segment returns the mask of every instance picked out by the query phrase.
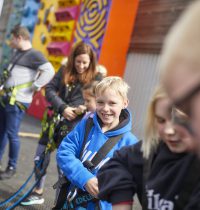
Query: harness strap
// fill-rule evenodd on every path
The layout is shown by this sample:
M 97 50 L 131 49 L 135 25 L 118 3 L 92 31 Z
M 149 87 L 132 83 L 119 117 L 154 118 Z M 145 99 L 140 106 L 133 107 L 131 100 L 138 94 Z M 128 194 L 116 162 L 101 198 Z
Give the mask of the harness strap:
M 13 56 L 11 60 L 12 64 L 7 66 L 7 68 L 3 70 L 3 73 L 1 78 L 0 79 L 0 89 L 4 89 L 5 82 L 6 82 L 10 75 L 12 70 L 13 70 L 14 67 L 25 54 L 31 50 L 32 49 L 29 49 L 20 54 L 16 53 L 14 57 Z
M 121 135 L 114 136 L 109 138 L 98 151 L 91 161 L 91 162 L 95 168 L 101 161 L 102 161 L 111 150 L 119 141 L 123 136 L 123 134 L 119 134 Z
M 10 105 L 14 105 L 15 104 L 17 92 L 21 89 L 26 88 L 32 86 L 33 82 L 32 81 L 30 82 L 25 83 L 18 85 L 14 86 L 11 92 L 10 100 L 9 103 Z

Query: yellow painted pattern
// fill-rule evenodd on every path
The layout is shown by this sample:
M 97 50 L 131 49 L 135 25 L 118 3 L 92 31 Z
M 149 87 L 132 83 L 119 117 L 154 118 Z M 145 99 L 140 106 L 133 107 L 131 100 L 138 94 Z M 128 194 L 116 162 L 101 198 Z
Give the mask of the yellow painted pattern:
M 91 22 L 86 16 L 85 20 L 88 24 L 89 25 L 85 26 L 85 30 L 88 31 L 92 32 L 95 28 L 95 31 L 98 30 L 98 27 L 104 19 L 105 22 L 104 18 L 106 13 L 105 9 L 104 11 L 102 11 L 101 15 L 97 16 L 98 18 L 96 22 L 95 20 L 94 24 L 93 22 L 91 26 L 90 22 Z
M 80 4 L 80 0 L 58 0 L 58 6 L 61 7 L 68 7 L 78 5 Z
M 50 43 L 52 42 L 56 43 L 57 42 L 72 42 L 73 35 L 76 22 L 76 20 L 66 21 L 62 21 L 56 22 L 55 12 L 59 9 L 74 6 L 79 6 L 81 2 L 81 0 L 41 0 L 41 7 L 38 12 L 38 24 L 35 26 L 34 33 L 32 41 L 33 45 L 34 48 L 40 50 L 47 58 L 53 65 L 56 71 L 57 71 L 60 66 L 60 62 L 63 60 L 64 56 L 53 55 L 49 55 L 47 48 Z
M 101 43 L 99 42 L 104 34 L 105 33 L 105 29 L 107 16 L 106 17 L 108 10 L 107 12 L 108 2 L 110 0 L 84 0 L 82 4 L 81 10 L 81 14 L 78 21 L 77 26 L 76 24 L 75 41 L 77 42 L 81 40 L 86 40 L 86 41 L 91 43 L 96 50 L 96 51 L 100 51 Z
M 54 12 L 58 9 L 57 0 L 51 0 L 45 1 L 47 0 L 41 0 L 42 7 L 38 12 L 38 23 L 35 27 L 34 31 L 33 40 L 32 38 L 33 47 L 39 50 L 47 57 L 48 57 L 47 45 L 51 42 L 50 32 L 48 26 L 48 25 L 52 24 L 56 24 L 56 22 Z M 43 40 L 45 41 L 42 41 Z

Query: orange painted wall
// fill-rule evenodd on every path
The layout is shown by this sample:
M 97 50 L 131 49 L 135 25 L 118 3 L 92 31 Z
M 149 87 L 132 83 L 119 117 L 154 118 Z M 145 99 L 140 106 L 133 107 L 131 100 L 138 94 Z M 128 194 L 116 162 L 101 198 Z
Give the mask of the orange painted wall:
M 103 42 L 100 56 L 99 63 L 105 65 L 108 71 L 108 75 L 114 75 L 123 76 L 125 68 L 126 62 L 126 58 L 129 46 L 131 36 L 134 26 L 135 19 L 137 12 L 139 0 L 112 0 L 112 5 L 111 5 L 109 17 L 105 34 Z

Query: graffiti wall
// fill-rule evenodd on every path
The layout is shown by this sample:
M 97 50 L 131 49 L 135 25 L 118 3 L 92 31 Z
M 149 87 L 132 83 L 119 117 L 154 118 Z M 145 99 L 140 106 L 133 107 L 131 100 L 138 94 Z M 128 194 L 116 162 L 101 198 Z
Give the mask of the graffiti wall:
M 56 71 L 58 70 L 62 61 L 69 55 L 72 45 L 80 41 L 83 41 L 91 45 L 96 54 L 100 64 L 103 64 L 107 69 L 109 75 L 116 75 L 123 76 L 125 65 L 126 55 L 128 50 L 130 38 L 134 23 L 138 4 L 138 0 L 126 0 L 126 5 L 123 0 L 39 0 L 13 0 L 11 13 L 9 18 L 6 35 L 6 38 L 3 44 L 3 62 L 9 62 L 10 50 L 8 45 L 10 32 L 14 25 L 19 24 L 27 27 L 31 34 L 33 47 L 42 52 L 53 65 Z M 41 118 L 46 104 L 44 97 L 44 93 L 41 92 L 36 94 L 33 102 L 28 112 L 36 116 L 37 117 Z

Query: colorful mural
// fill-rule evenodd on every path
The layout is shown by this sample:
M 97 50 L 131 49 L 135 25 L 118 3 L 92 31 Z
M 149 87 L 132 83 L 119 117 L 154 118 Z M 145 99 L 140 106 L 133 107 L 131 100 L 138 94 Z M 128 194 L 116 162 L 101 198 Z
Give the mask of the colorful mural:
M 129 45 L 131 34 L 133 27 L 139 0 L 126 0 L 126 4 L 123 0 L 51 0 L 13 0 L 14 4 L 14 13 L 10 15 L 10 19 L 8 27 L 8 33 L 12 25 L 18 23 L 27 26 L 32 35 L 32 42 L 34 48 L 42 52 L 53 65 L 56 71 L 60 68 L 61 62 L 64 58 L 68 56 L 73 44 L 82 41 L 90 44 L 97 55 L 99 63 L 105 66 L 108 70 L 108 75 L 116 75 L 123 76 L 123 74 L 126 62 L 126 57 Z M 37 93 L 29 110 L 29 113 L 39 118 L 41 118 L 46 105 L 43 92 Z M 39 116 L 35 114 L 39 112 Z
M 92 0 L 94 1 L 89 0 L 85 0 L 82 4 L 81 7 L 81 12 L 78 20 L 76 29 L 75 34 L 75 43 L 82 40 L 86 42 L 86 43 L 90 43 L 93 48 L 97 54 L 98 57 L 100 54 L 103 38 L 106 29 L 106 25 L 108 21 L 109 13 L 112 1 L 110 0 Z
M 73 35 L 75 28 L 77 18 L 78 19 L 80 8 L 80 0 L 51 0 L 45 1 L 47 0 L 41 0 L 41 7 L 38 13 L 38 22 L 35 27 L 33 39 L 33 47 L 40 50 L 48 59 L 53 65 L 56 71 L 58 70 L 64 57 L 68 55 L 72 45 L 73 41 Z

